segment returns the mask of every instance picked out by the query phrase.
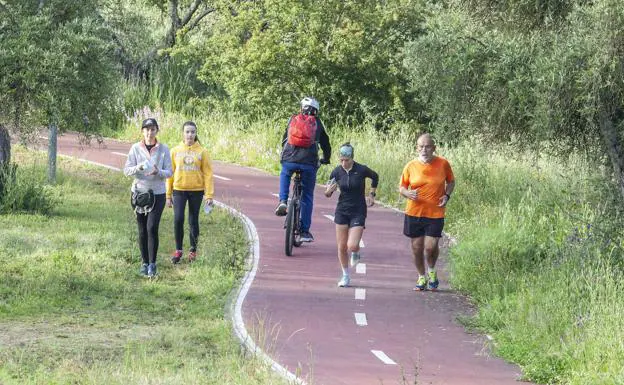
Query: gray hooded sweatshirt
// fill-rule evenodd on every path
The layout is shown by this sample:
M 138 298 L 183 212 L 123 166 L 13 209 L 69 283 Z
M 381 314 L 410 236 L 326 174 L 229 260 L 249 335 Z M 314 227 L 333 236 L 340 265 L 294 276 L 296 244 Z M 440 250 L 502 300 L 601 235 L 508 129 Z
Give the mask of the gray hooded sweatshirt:
M 172 166 L 170 152 L 167 146 L 158 142 L 149 152 L 143 141 L 133 144 L 130 150 L 124 168 L 124 174 L 127 176 L 133 176 L 134 180 L 130 191 L 135 192 L 138 190 L 145 191 L 151 188 L 155 194 L 165 194 L 166 190 L 166 179 L 172 176 Z M 146 172 L 150 172 L 152 165 L 156 165 L 159 171 L 154 175 L 145 175 Z M 147 166 L 145 170 L 140 170 L 141 166 Z

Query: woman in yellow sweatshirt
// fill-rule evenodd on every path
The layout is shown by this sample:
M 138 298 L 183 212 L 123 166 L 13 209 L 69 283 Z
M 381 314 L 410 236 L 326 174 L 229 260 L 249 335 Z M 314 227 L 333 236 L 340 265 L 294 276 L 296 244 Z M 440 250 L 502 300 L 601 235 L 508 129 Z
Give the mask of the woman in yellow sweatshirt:
M 197 128 L 195 122 L 188 121 L 183 124 L 183 142 L 172 149 L 171 156 L 173 176 L 167 180 L 166 199 L 167 207 L 174 207 L 174 229 L 176 249 L 171 259 L 173 263 L 179 263 L 183 254 L 184 220 L 187 201 L 189 208 L 190 248 L 188 256 L 189 262 L 195 261 L 197 250 L 197 243 L 199 235 L 199 213 L 202 201 L 207 205 L 211 206 L 213 202 L 214 187 L 211 160 L 207 150 L 201 146 L 197 136 Z

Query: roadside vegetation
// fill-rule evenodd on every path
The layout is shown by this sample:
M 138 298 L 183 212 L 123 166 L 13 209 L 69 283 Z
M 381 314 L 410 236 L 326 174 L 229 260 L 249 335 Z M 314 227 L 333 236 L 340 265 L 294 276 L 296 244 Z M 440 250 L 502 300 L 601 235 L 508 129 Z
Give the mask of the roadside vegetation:
M 0 271 L 0 379 L 2 384 L 213 384 L 277 384 L 281 382 L 262 361 L 247 356 L 233 334 L 229 318 L 225 316 L 227 298 L 243 273 L 248 247 L 241 222 L 218 209 L 207 218 L 202 218 L 198 261 L 193 264 L 170 265 L 164 256 L 174 239 L 166 224 L 172 223 L 172 210 L 166 210 L 161 227 L 160 278 L 150 281 L 138 275 L 139 259 L 136 243 L 136 225 L 129 204 L 129 179 L 118 173 L 61 158 L 58 184 L 52 188 L 58 199 L 55 209 L 45 214 L 19 212 L 0 216 L 0 253 L 3 267 Z M 41 153 L 18 149 L 16 161 L 40 175 L 46 175 Z

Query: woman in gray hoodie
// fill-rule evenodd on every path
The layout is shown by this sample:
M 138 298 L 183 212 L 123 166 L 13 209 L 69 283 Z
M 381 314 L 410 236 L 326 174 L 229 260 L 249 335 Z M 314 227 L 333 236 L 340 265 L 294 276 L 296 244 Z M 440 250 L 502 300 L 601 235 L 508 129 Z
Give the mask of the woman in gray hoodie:
M 143 140 L 134 144 L 130 149 L 124 169 L 125 175 L 134 177 L 131 189 L 133 195 L 151 190 L 154 197 L 153 205 L 146 207 L 135 206 L 139 236 L 138 240 L 142 259 L 140 274 L 152 278 L 157 274 L 156 261 L 159 242 L 158 233 L 160 219 L 165 206 L 166 179 L 172 176 L 172 166 L 170 152 L 166 145 L 158 142 L 156 136 L 160 127 L 155 119 L 149 118 L 142 121 L 142 128 Z

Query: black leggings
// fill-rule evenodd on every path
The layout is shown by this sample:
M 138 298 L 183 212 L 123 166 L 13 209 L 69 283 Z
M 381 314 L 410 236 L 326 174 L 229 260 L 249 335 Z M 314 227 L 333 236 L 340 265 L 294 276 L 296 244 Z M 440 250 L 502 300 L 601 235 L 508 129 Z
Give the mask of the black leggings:
M 183 191 L 173 190 L 173 197 L 174 219 L 174 230 L 176 246 L 176 250 L 183 250 L 184 224 L 186 204 L 188 200 L 189 212 L 190 242 L 190 251 L 195 252 L 197 249 L 197 243 L 199 235 L 199 214 L 204 193 L 203 191 Z
M 139 236 L 138 240 L 143 263 L 155 263 L 157 255 L 159 243 L 159 239 L 158 235 L 160 219 L 164 209 L 166 199 L 164 194 L 155 195 L 155 203 L 152 211 L 147 214 L 136 214 Z

